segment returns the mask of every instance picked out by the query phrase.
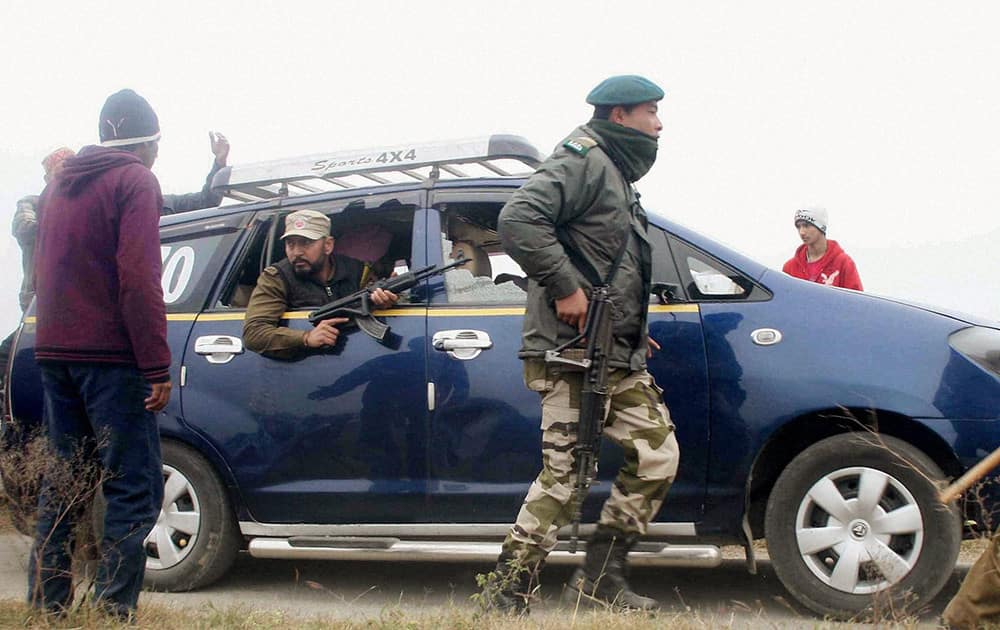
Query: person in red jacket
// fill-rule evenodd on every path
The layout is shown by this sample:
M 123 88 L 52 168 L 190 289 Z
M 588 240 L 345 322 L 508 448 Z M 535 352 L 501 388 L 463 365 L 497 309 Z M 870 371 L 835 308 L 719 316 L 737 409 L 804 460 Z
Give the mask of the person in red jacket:
M 783 267 L 783 272 L 795 277 L 822 284 L 862 291 L 863 286 L 854 261 L 844 251 L 836 241 L 827 238 L 828 214 L 824 208 L 813 207 L 798 210 L 795 214 L 794 222 L 803 244 L 798 247 L 794 255 Z
M 118 618 L 132 618 L 143 580 L 146 557 L 144 540 L 158 518 L 163 498 L 161 453 L 156 417 L 169 401 L 171 356 L 166 336 L 165 306 L 162 293 L 159 221 L 162 197 L 158 181 L 150 170 L 158 154 L 159 123 L 147 101 L 131 90 L 122 90 L 108 97 L 99 117 L 100 146 L 88 146 L 65 161 L 62 171 L 46 186 L 39 200 L 39 221 L 35 255 L 37 320 L 35 354 L 42 376 L 45 427 L 52 456 L 39 497 L 36 539 L 30 558 L 28 601 L 34 607 L 57 613 L 66 610 L 73 600 L 72 535 L 88 490 L 75 481 L 97 476 L 107 505 L 93 600 L 103 609 Z

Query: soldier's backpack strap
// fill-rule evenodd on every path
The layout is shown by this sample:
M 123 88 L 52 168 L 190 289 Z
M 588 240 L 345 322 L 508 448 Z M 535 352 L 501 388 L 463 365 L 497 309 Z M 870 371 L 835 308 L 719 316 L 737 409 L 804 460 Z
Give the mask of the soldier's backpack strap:
M 584 156 L 593 148 L 598 145 L 598 142 L 592 138 L 587 136 L 577 136 L 579 137 L 570 138 L 565 141 L 562 146 L 577 154 Z

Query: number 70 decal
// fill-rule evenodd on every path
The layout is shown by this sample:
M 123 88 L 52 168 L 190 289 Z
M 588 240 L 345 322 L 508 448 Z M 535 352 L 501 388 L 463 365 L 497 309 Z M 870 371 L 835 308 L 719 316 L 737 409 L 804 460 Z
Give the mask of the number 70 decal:
M 162 274 L 161 280 L 164 300 L 165 304 L 171 304 L 177 301 L 185 292 L 191 279 L 195 262 L 195 250 L 189 246 L 182 246 L 175 249 L 171 246 L 161 246 Z

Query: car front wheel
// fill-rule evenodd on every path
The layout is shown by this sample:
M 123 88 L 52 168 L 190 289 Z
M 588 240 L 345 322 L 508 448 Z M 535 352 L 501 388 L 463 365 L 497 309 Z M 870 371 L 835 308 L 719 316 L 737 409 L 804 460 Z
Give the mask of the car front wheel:
M 144 586 L 153 590 L 168 591 L 191 590 L 215 581 L 231 566 L 239 549 L 239 533 L 225 489 L 214 471 L 203 458 L 190 449 L 166 440 L 162 445 L 164 485 L 164 499 L 157 522 L 145 541 L 147 556 Z
M 900 439 L 873 433 L 853 433 L 826 438 L 803 451 L 782 471 L 769 496 L 765 521 L 765 533 L 773 567 L 788 591 L 799 601 L 817 613 L 843 619 L 887 611 L 914 610 L 931 600 L 946 583 L 955 565 L 961 539 L 961 522 L 957 507 L 939 503 L 935 482 L 945 478 L 938 466 L 923 453 Z

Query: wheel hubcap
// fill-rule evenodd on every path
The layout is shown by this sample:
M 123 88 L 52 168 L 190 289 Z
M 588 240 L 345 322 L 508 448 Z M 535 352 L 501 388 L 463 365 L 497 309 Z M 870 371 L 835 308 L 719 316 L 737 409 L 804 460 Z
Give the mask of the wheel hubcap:
M 914 497 L 900 481 L 880 470 L 864 467 L 850 467 L 829 473 L 814 484 L 802 500 L 795 520 L 795 535 L 800 554 L 809 570 L 825 584 L 842 592 L 859 595 L 877 592 L 899 582 L 910 572 L 919 557 L 923 541 L 923 521 L 920 509 Z
M 157 521 L 144 543 L 147 555 L 146 569 L 161 570 L 175 566 L 185 559 L 195 544 L 200 528 L 200 502 L 191 483 L 179 470 L 165 464 L 163 468 L 164 482 L 164 499 Z
M 866 538 L 869 531 L 869 524 L 863 520 L 856 520 L 851 524 L 849 528 L 852 535 L 855 540 L 863 540 Z

